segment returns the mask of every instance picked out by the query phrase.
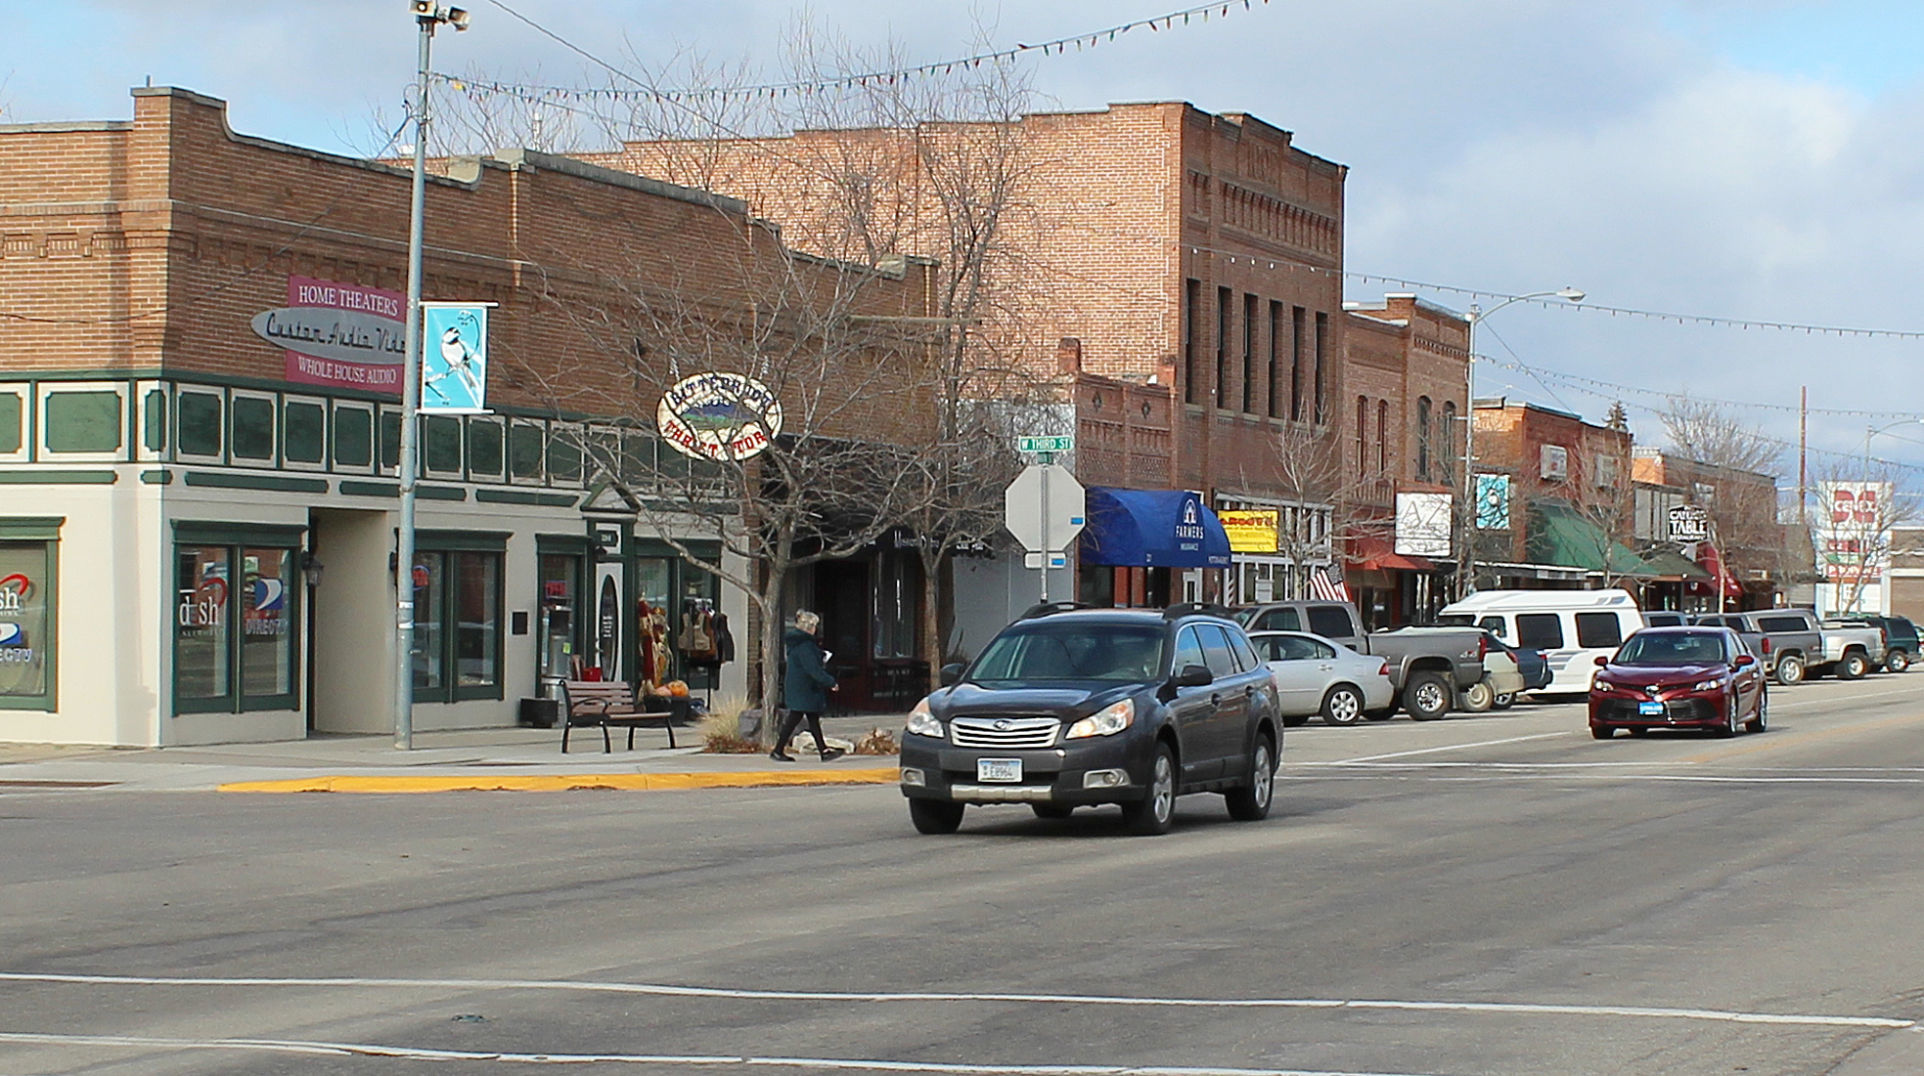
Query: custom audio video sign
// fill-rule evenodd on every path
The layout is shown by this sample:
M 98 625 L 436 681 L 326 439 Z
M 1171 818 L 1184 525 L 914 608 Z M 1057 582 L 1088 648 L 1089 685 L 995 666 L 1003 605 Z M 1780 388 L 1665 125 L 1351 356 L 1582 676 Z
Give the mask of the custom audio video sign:
M 261 338 L 285 349 L 284 379 L 297 384 L 350 388 L 400 396 L 405 352 L 405 297 L 397 292 L 358 284 L 291 276 L 287 278 L 286 306 L 255 314 L 250 325 Z
M 420 409 L 424 412 L 453 413 L 485 413 L 488 358 L 488 309 L 494 303 L 423 302 L 422 307 L 423 329 Z
M 663 438 L 687 456 L 721 462 L 747 460 L 765 450 L 782 429 L 783 409 L 775 394 L 759 381 L 742 374 L 711 372 L 684 378 L 665 392 L 657 408 L 657 424 Z

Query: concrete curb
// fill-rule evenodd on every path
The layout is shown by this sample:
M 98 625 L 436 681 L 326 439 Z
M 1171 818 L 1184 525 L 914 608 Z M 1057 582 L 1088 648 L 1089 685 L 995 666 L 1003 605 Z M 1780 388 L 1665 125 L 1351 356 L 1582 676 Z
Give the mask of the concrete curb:
M 899 768 L 881 769 L 802 770 L 651 774 L 448 775 L 332 775 L 293 779 L 233 782 L 217 785 L 217 791 L 240 793 L 292 793 L 315 792 L 411 794 L 460 791 L 682 790 L 686 789 L 895 784 L 899 778 Z

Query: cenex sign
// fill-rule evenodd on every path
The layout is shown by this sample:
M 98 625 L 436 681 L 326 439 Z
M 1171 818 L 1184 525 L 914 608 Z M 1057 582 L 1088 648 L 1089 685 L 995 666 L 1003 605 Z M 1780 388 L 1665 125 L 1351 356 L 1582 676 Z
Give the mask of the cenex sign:
M 405 297 L 397 292 L 351 284 L 289 276 L 287 286 L 287 306 L 259 313 L 251 320 L 254 331 L 265 340 L 285 348 L 285 378 L 293 383 L 352 388 L 399 396 L 404 355 Z

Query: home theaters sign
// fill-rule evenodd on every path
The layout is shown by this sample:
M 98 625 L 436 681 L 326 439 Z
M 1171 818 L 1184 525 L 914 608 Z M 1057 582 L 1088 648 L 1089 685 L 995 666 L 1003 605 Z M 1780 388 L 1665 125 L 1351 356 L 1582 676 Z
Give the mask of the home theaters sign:
M 264 339 L 285 349 L 285 379 L 293 383 L 348 388 L 400 396 L 405 346 L 405 298 L 398 292 L 352 284 L 289 276 L 287 288 L 287 306 L 259 313 L 251 320 L 254 331 Z

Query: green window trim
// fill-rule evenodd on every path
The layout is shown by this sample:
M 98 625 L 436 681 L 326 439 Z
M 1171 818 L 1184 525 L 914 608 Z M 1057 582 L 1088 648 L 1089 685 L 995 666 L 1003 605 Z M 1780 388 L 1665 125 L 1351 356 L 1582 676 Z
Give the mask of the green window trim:
M 506 552 L 511 532 L 450 530 L 416 530 L 416 550 L 449 551 Z
M 379 416 L 380 463 L 383 471 L 398 469 L 401 445 L 401 427 L 402 417 L 399 411 L 391 410 L 383 410 Z M 417 428 L 417 452 L 418 448 L 418 426 Z
M 147 453 L 164 454 L 168 444 L 168 425 L 170 414 L 168 392 L 164 387 L 149 387 L 142 395 L 141 414 L 141 446 Z
M 20 391 L 0 391 L 0 455 L 11 455 L 19 453 L 25 441 L 23 421 L 26 413 L 26 399 Z
M 300 548 L 307 528 L 297 525 L 252 524 L 211 521 L 177 520 L 173 522 L 175 543 L 194 545 L 240 545 Z
M 325 463 L 327 443 L 326 407 L 318 403 L 302 401 L 287 401 L 284 407 L 283 424 L 283 456 L 290 463 L 318 465 Z
M 422 418 L 420 429 L 420 453 L 424 472 L 448 475 L 462 474 L 463 434 L 461 418 L 438 415 L 427 415 Z
M 508 433 L 507 462 L 510 479 L 523 481 L 537 481 L 541 479 L 546 437 L 543 427 L 538 424 L 517 422 L 510 425 Z
M 45 584 L 43 633 L 45 637 L 45 673 L 44 690 L 37 694 L 0 694 L 0 711 L 36 711 L 51 712 L 57 710 L 59 559 L 58 529 L 65 517 L 18 517 L 10 520 L 0 520 L 0 541 L 17 540 L 29 543 L 38 542 L 44 546 L 44 578 Z
M 269 463 L 274 462 L 277 433 L 275 402 L 271 399 L 236 394 L 231 397 L 229 405 L 230 428 L 229 433 L 230 452 L 234 458 Z
M 212 459 L 221 457 L 224 443 L 224 398 L 219 392 L 184 390 L 177 391 L 175 403 L 176 447 L 178 453 Z
M 505 463 L 505 435 L 502 422 L 470 418 L 467 425 L 467 441 L 469 474 L 474 477 L 499 479 L 503 476 Z
M 374 413 L 371 408 L 337 405 L 334 409 L 334 419 L 331 442 L 332 448 L 332 462 L 335 467 L 362 470 L 371 469 L 373 463 Z
M 45 394 L 42 422 L 45 447 L 51 454 L 95 454 L 119 452 L 124 444 L 122 414 L 123 394 L 115 389 L 50 391 Z

